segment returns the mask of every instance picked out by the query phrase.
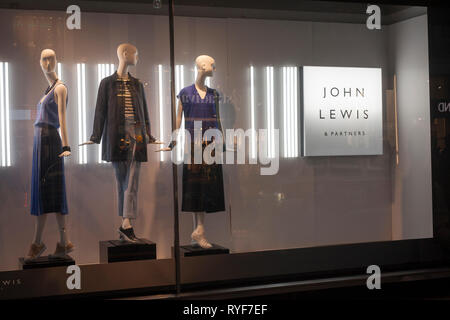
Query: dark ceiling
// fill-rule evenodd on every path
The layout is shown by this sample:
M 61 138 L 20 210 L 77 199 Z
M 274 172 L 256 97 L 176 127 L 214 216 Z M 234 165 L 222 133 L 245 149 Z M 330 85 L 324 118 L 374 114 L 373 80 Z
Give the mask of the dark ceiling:
M 364 2 L 322 1 L 315 0 L 174 0 L 175 8 L 174 12 L 177 16 L 232 18 L 241 18 L 312 21 L 358 23 L 364 23 L 367 18 L 366 9 L 368 4 Z M 20 0 L 0 0 L 0 8 L 35 10 L 48 10 L 65 11 L 68 6 L 77 3 L 84 12 L 93 12 L 139 14 L 145 14 L 168 15 L 168 0 L 162 0 L 163 5 L 162 9 L 153 9 L 153 0 L 111 0 L 107 1 L 101 0 Z M 424 11 L 409 6 L 387 5 L 380 5 L 383 16 L 382 23 L 386 25 L 424 13 Z M 376 4 L 384 1 L 377 0 Z M 395 2 L 399 1 L 389 0 Z
M 244 9 L 279 10 L 288 11 L 325 12 L 330 13 L 348 13 L 348 14 L 364 12 L 368 3 L 343 2 L 338 0 L 338 2 L 311 0 L 238 0 L 174 0 L 175 6 L 189 6 Z M 123 0 L 110 0 L 106 1 L 100 0 L 95 0 L 69 1 L 61 0 L 57 1 L 53 0 L 0 0 L 0 7 L 6 8 L 25 9 L 39 9 L 41 8 L 58 10 L 70 4 L 74 4 L 79 3 L 84 5 L 89 12 L 89 2 L 93 5 L 103 4 L 105 7 L 105 11 L 108 11 L 107 3 L 122 4 L 126 4 L 130 6 L 134 4 L 152 4 L 154 0 L 133 0 L 129 1 Z M 382 12 L 386 14 L 391 14 L 402 10 L 404 6 L 381 5 Z M 168 5 L 168 0 L 162 0 L 164 5 Z

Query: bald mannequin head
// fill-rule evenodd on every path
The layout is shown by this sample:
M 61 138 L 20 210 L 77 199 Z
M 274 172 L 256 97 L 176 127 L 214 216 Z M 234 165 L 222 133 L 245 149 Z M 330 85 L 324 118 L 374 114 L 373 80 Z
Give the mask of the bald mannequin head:
M 40 62 L 41 68 L 45 75 L 46 74 L 51 73 L 55 71 L 56 65 L 57 64 L 55 52 L 51 49 L 44 49 L 41 53 Z
M 195 61 L 198 73 L 202 73 L 206 76 L 212 76 L 213 72 L 215 69 L 215 60 L 211 57 L 207 55 L 201 55 L 197 57 Z
M 118 46 L 117 51 L 117 55 L 120 63 L 124 63 L 126 65 L 131 65 L 133 66 L 137 64 L 138 58 L 138 52 L 136 47 L 135 46 L 128 43 L 123 43 Z

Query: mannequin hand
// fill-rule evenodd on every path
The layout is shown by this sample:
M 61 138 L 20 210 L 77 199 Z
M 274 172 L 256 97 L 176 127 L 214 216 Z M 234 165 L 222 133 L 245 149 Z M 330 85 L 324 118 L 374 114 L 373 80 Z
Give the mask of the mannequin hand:
M 67 157 L 71 155 L 71 152 L 69 151 L 65 151 L 63 152 L 58 156 L 61 157 Z
M 169 151 L 173 150 L 172 149 L 167 147 L 166 148 L 162 148 L 158 150 L 154 151 L 156 152 Z
M 164 142 L 157 140 L 153 142 L 150 143 L 153 144 L 164 144 Z
M 94 144 L 94 142 L 92 141 L 89 141 L 79 144 L 79 146 L 87 145 Z

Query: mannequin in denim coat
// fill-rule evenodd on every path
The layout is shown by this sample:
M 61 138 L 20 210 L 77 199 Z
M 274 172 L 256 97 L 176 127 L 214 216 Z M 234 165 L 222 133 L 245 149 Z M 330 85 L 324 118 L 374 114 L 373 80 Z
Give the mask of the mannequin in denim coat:
M 119 215 L 122 219 L 122 224 L 118 231 L 121 239 L 133 242 L 137 240 L 130 220 L 136 219 L 137 207 L 137 200 L 140 166 L 141 162 L 147 162 L 147 144 L 162 144 L 151 135 L 150 124 L 143 84 L 128 73 L 128 68 L 137 64 L 138 58 L 138 52 L 136 47 L 130 44 L 120 44 L 117 50 L 119 65 L 117 72 L 110 76 L 103 79 L 100 84 L 97 99 L 93 130 L 90 140 L 79 145 L 89 145 L 102 142 L 102 157 L 104 161 L 112 162 L 116 177 Z M 131 123 L 125 116 L 125 96 L 127 96 L 133 107 L 134 115 Z M 123 91 L 126 85 L 127 90 Z

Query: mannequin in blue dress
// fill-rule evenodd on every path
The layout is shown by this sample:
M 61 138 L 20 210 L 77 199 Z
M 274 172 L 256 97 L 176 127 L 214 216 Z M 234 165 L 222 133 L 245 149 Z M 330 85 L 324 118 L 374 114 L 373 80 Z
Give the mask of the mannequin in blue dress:
M 192 243 L 197 244 L 201 247 L 207 249 L 212 247 L 211 243 L 206 239 L 204 222 L 206 213 L 225 211 L 222 168 L 220 164 L 207 165 L 203 164 L 193 165 L 183 164 L 183 188 L 182 211 L 187 212 L 192 212 L 193 220 L 193 231 L 191 235 Z M 182 116 L 184 114 L 186 130 L 190 133 L 191 138 L 194 138 L 194 121 L 202 120 L 202 136 L 206 130 L 211 128 L 220 130 L 222 132 L 218 107 L 218 95 L 215 89 L 208 88 L 205 84 L 206 78 L 212 76 L 215 69 L 215 61 L 212 57 L 205 55 L 201 55 L 196 58 L 197 77 L 193 85 L 183 88 L 178 96 L 179 100 L 177 110 L 176 129 L 181 128 Z M 171 151 L 174 146 L 174 142 L 167 147 L 156 151 Z M 203 148 L 211 142 L 207 142 L 203 141 Z M 191 152 L 194 145 L 192 142 Z
M 49 48 L 41 51 L 40 64 L 49 86 L 44 95 L 39 101 L 36 120 L 34 124 L 35 128 L 33 152 L 32 182 L 31 195 L 31 215 L 36 216 L 35 233 L 34 240 L 26 257 L 26 262 L 36 259 L 45 251 L 46 247 L 42 240 L 42 236 L 48 213 L 55 213 L 61 240 L 57 244 L 55 252 L 49 257 L 61 257 L 74 250 L 74 245 L 68 240 L 65 218 L 68 212 L 67 205 L 65 185 L 63 158 L 71 155 L 68 139 L 66 120 L 67 88 L 58 77 L 55 70 L 57 64 L 55 52 Z M 58 127 L 61 133 L 57 132 Z

